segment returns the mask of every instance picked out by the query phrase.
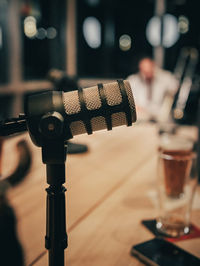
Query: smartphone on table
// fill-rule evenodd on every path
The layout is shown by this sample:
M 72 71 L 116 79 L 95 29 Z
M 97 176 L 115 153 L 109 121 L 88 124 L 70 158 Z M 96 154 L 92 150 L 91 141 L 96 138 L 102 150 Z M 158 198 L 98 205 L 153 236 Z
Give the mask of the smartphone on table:
M 131 250 L 131 255 L 136 257 L 140 260 L 147 265 L 156 266 L 200 266 L 200 259 L 188 252 L 165 240 L 161 238 L 156 238 L 133 246 Z

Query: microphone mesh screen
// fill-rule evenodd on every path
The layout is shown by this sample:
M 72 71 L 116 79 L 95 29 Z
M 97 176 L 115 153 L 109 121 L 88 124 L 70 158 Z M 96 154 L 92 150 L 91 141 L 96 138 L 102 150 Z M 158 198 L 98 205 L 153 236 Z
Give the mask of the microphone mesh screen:
M 115 113 L 111 115 L 112 119 L 112 122 L 114 127 L 124 125 L 126 124 L 126 116 L 124 112 L 118 112 L 120 113 Z
M 81 110 L 78 94 L 78 91 L 70 91 L 72 92 L 68 92 L 63 95 L 67 97 L 64 97 L 64 106 L 66 113 L 70 115 L 79 113 Z
M 113 83 L 105 84 L 104 86 L 104 90 L 106 97 L 108 105 L 113 106 L 121 103 L 122 101 L 122 97 L 120 92 L 119 87 L 117 82 Z
M 90 118 L 84 116 L 81 112 L 81 106 L 78 94 L 78 91 L 72 91 L 63 94 L 64 105 L 66 114 L 70 117 L 72 115 L 77 114 L 78 119 L 74 119 L 77 121 L 72 121 L 69 125 L 72 135 L 77 135 L 87 133 L 84 121 Z M 98 86 L 94 86 L 92 87 L 83 89 L 83 96 L 87 110 L 97 110 L 102 107 L 102 102 L 98 90 Z M 103 90 L 105 95 L 106 101 L 109 106 L 113 106 L 118 105 L 122 103 L 122 97 L 119 86 L 118 82 L 111 82 L 113 83 L 103 84 Z M 128 98 L 129 106 L 132 116 L 132 122 L 135 122 L 136 118 L 134 99 L 133 100 L 132 91 L 130 85 L 128 81 L 124 81 L 124 85 L 126 93 Z M 96 131 L 108 128 L 107 127 L 107 123 L 102 113 L 102 116 L 98 116 L 92 117 L 90 121 L 91 125 L 92 131 Z M 112 113 L 111 116 L 112 127 L 120 126 L 127 124 L 126 113 L 123 110 L 116 113 Z
M 72 136 L 81 134 L 86 133 L 85 125 L 84 125 L 83 121 L 74 121 L 76 122 L 72 122 L 70 125 L 71 132 Z
M 97 117 L 95 117 L 91 119 L 91 121 L 92 131 L 96 131 L 104 129 L 108 126 L 106 126 L 105 118 L 101 116 Z
M 93 87 L 91 87 L 83 90 L 83 93 L 86 104 L 86 106 L 88 110 L 92 110 L 99 109 L 101 106 L 101 101 L 99 95 L 97 86 Z

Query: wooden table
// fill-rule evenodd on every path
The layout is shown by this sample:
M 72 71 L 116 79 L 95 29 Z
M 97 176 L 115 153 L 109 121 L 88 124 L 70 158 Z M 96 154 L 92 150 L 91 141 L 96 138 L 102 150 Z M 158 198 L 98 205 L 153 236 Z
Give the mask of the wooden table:
M 113 266 L 144 265 L 135 258 L 130 256 L 130 250 L 133 245 L 155 237 L 141 223 L 141 219 L 150 219 L 156 217 L 156 210 L 155 206 L 156 198 L 155 186 L 156 182 L 156 152 L 158 141 L 156 125 L 150 124 L 141 124 L 137 123 L 131 127 L 123 127 L 115 128 L 109 132 L 105 131 L 95 132 L 92 136 L 82 135 L 74 138 L 73 142 L 88 144 L 89 152 L 84 154 L 68 155 L 66 165 L 66 181 L 67 229 L 69 240 L 69 245 L 65 252 L 66 256 L 66 265 L 81 266 Z M 41 150 L 33 145 L 28 134 L 26 133 L 16 137 L 9 138 L 5 141 L 3 149 L 3 170 L 5 175 L 12 171 L 17 159 L 17 154 L 13 151 L 19 139 L 26 139 L 32 152 L 33 162 L 29 173 L 24 182 L 9 191 L 8 195 L 11 203 L 15 210 L 18 222 L 18 234 L 25 253 L 26 265 L 44 266 L 48 264 L 48 255 L 44 246 L 46 210 L 46 171 L 41 159 Z M 180 242 L 176 243 L 200 258 L 200 238 Z M 200 226 L 200 209 L 196 203 L 197 207 L 192 210 L 192 220 L 195 224 Z M 183 131 L 195 138 L 197 129 Z M 200 189 L 196 193 L 197 201 L 200 196 Z

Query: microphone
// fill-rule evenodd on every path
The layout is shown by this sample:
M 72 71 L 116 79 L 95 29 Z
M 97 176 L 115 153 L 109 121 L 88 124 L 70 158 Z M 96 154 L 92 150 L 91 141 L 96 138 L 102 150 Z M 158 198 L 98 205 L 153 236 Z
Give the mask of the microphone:
M 66 114 L 66 119 L 70 121 L 70 129 L 72 136 L 86 133 L 91 134 L 95 131 L 101 130 L 103 129 L 112 130 L 112 126 L 113 127 L 124 125 L 131 126 L 136 120 L 136 114 L 134 101 L 130 85 L 128 81 L 117 80 L 119 81 L 111 83 L 105 84 L 99 84 L 96 86 L 84 89 L 81 88 L 76 91 L 65 93 L 63 95 L 64 106 Z
M 121 80 L 116 80 L 118 81 L 106 84 L 99 84 L 95 86 L 87 88 L 80 88 L 77 90 L 64 93 L 60 91 L 50 91 L 29 96 L 25 103 L 25 113 L 28 129 L 33 142 L 37 145 L 41 147 L 41 138 L 57 138 L 67 140 L 77 135 L 86 133 L 91 134 L 95 131 L 106 129 L 111 131 L 113 127 L 124 125 L 131 126 L 136 120 L 136 112 L 134 100 L 129 82 Z

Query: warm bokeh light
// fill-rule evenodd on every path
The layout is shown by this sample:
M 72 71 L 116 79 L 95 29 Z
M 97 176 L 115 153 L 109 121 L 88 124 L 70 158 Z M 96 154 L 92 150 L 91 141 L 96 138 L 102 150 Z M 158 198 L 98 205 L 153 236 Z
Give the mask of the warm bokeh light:
M 189 30 L 189 22 L 188 18 L 182 15 L 182 17 L 181 15 L 178 19 L 178 24 L 179 32 L 182 34 L 184 34 L 188 32 Z
M 36 20 L 33 16 L 29 16 L 25 18 L 24 21 L 24 31 L 25 35 L 29 38 L 33 38 L 35 37 L 37 33 L 37 29 Z
M 119 46 L 122 51 L 127 51 L 131 48 L 132 40 L 131 42 L 131 37 L 129 35 L 126 34 L 122 35 L 119 39 Z

